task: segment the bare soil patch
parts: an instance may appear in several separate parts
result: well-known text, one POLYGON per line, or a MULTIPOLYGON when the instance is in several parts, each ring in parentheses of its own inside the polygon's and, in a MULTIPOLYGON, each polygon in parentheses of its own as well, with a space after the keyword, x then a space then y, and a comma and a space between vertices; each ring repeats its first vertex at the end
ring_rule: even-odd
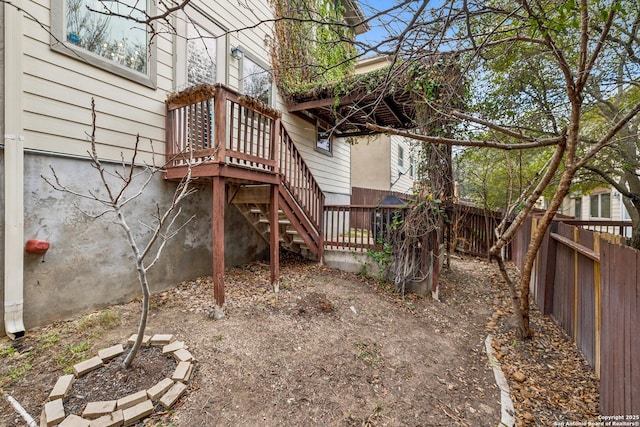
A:
MULTIPOLYGON (((484 352, 484 340, 488 331, 507 334, 509 330, 508 296, 494 274, 494 267, 480 260, 453 258, 451 270, 443 271, 440 301, 408 295, 404 300, 374 281, 298 260, 287 260, 281 267, 281 293, 274 294, 268 283, 269 267, 259 262, 231 270, 226 276, 226 319, 212 320, 213 293, 210 278, 199 278, 153 297, 148 333, 170 333, 186 343, 198 362, 186 396, 169 412, 159 409, 139 425, 170 426, 238 426, 253 425, 276 426, 327 425, 356 426, 496 426, 500 419, 500 397, 484 352)), ((61 322, 33 331, 17 344, 0 339, 0 388, 18 400, 32 416, 38 417, 54 381, 71 365, 94 355, 97 350, 120 342, 134 332, 139 316, 139 301, 66 322, 61 322)), ((0 426, 26 425, 4 399, 0 399, 0 426)), ((547 417, 554 412, 539 410, 530 398, 531 407, 522 408, 534 416, 547 417)), ((511 364, 521 363, 509 355, 519 347, 509 346, 501 356, 511 364)), ((162 360, 138 361, 163 373, 162 360)), ((536 377, 536 366, 525 369, 529 378, 536 377)), ((584 389, 589 398, 594 399, 592 390, 584 389)), ((570 392, 574 385, 564 384, 570 392)))

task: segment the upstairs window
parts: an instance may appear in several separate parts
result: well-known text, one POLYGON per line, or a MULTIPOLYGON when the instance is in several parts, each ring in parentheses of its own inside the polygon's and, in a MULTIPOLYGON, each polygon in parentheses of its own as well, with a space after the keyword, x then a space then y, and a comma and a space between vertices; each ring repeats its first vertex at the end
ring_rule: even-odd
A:
POLYGON ((187 59, 186 63, 187 67, 187 86, 191 86, 203 83, 213 84, 216 83, 217 69, 216 65, 217 49, 217 45, 215 37, 208 31, 190 21, 187 25, 187 59))
POLYGON ((137 23, 131 19, 144 19, 146 14, 151 15, 156 11, 144 0, 123 0, 106 2, 98 0, 62 0, 52 2, 52 49, 111 72, 155 88, 155 67, 152 61, 153 55, 146 25, 137 23))
POLYGON ((213 18, 188 5, 186 10, 176 12, 176 29, 177 35, 176 39, 175 62, 176 66, 175 73, 175 90, 182 90, 192 86, 205 83, 207 84, 226 83, 226 41, 225 30, 216 23, 213 18))
POLYGON ((582 217, 582 198, 575 198, 574 201, 574 215, 575 219, 581 219, 582 217))
POLYGON ((332 142, 332 137, 326 127, 319 123, 318 123, 316 127, 316 151, 331 156, 332 154, 333 143, 332 142))
POLYGON ((245 94, 254 98, 258 99, 268 105, 272 105, 272 77, 270 72, 264 67, 246 56, 244 56, 242 60, 242 78, 241 82, 242 86, 241 91, 245 94))

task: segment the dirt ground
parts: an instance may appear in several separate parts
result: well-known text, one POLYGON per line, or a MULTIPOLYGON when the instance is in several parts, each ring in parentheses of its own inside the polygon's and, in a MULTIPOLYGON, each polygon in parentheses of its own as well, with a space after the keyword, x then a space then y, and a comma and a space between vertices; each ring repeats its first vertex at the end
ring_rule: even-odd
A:
MULTIPOLYGON (((478 259, 453 257, 451 269, 443 272, 439 301, 408 295, 404 299, 372 280, 298 260, 288 260, 281 265, 281 292, 275 295, 268 284, 269 266, 258 262, 229 271, 226 277, 226 319, 215 321, 211 315, 213 295, 210 278, 196 279, 153 297, 147 333, 170 333, 186 343, 198 362, 187 393, 176 406, 167 412, 158 407, 153 415, 138 425, 171 426, 496 426, 500 420, 500 395, 483 346, 488 332, 498 334, 498 356, 509 363, 504 372, 509 377, 516 371, 526 372, 525 382, 511 382, 523 397, 530 381, 536 381, 534 389, 545 390, 545 373, 538 374, 525 345, 511 345, 509 299, 492 266, 478 259)), ((141 304, 137 301, 32 331, 17 344, 0 338, 0 387, 24 406, 28 413, 38 420, 47 395, 57 379, 75 363, 95 355, 98 349, 124 342, 136 329, 141 304)), ((582 398, 573 406, 544 401, 542 407, 535 399, 515 403, 520 425, 552 425, 553 420, 582 419, 597 408, 597 383, 577 355, 570 378, 563 385, 557 377, 552 387, 566 387, 562 392, 572 394, 576 374, 586 379, 581 385, 582 398)), ((121 385, 163 377, 173 361, 142 354, 133 372, 101 374, 103 384, 90 386, 76 383, 69 399, 107 400, 90 396, 93 390, 109 390, 113 400, 128 394, 121 385)), ((0 426, 21 426, 26 425, 4 398, 0 400, 0 426)), ((576 349, 559 334, 560 351, 564 358, 576 349)))

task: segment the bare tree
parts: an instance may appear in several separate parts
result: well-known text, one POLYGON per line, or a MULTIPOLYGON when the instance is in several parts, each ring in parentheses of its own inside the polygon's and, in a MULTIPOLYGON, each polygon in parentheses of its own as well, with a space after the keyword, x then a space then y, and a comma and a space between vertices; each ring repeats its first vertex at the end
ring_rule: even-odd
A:
MULTIPOLYGON (((382 43, 372 47, 373 51, 393 50, 401 59, 396 67, 445 51, 456 58, 469 90, 464 110, 440 103, 437 98, 427 96, 420 100, 431 106, 433 113, 457 123, 457 132, 448 138, 427 132, 413 133, 413 137, 426 143, 514 150, 546 146, 553 147, 543 169, 528 191, 521 196, 512 223, 501 231, 491 253, 496 257, 520 228, 544 190, 552 183, 556 186, 548 207, 537 225, 526 255, 520 282, 520 307, 519 332, 522 337, 530 337, 529 316, 529 283, 535 258, 543 237, 577 173, 605 148, 615 144, 618 134, 629 126, 640 111, 640 102, 637 98, 623 105, 600 130, 595 138, 587 138, 584 129, 586 113, 593 110, 595 101, 589 93, 611 93, 610 88, 635 86, 640 76, 640 67, 631 61, 619 62, 622 71, 611 72, 609 65, 618 55, 622 44, 628 52, 637 52, 640 42, 637 36, 638 8, 624 0, 597 2, 589 0, 567 1, 548 0, 535 2, 521 0, 516 2, 448 1, 436 5, 421 1, 406 1, 395 7, 395 12, 382 11, 375 15, 392 34, 382 43), (403 17, 408 26, 394 25, 393 17, 403 17), (613 42, 611 37, 625 38, 623 42, 613 42), (627 27, 627 32, 613 30, 627 27)), ((412 132, 401 129, 387 129, 371 124, 370 129, 412 137, 412 132)), ((442 79, 438 84, 445 86, 448 82, 442 79)))
POLYGON ((88 153, 91 165, 99 176, 102 187, 100 192, 90 189, 77 190, 67 187, 51 166, 52 177, 41 176, 54 189, 94 203, 101 208, 96 212, 89 212, 78 207, 84 214, 92 218, 99 218, 112 215, 114 222, 122 228, 126 241, 130 247, 142 293, 142 310, 136 340, 126 357, 124 363, 125 369, 130 367, 141 345, 146 327, 149 309, 150 289, 147 273, 158 261, 167 242, 181 230, 194 216, 179 222, 181 211, 180 203, 196 191, 191 186, 191 169, 189 168, 185 178, 178 185, 169 206, 163 207, 157 204, 152 214, 153 222, 149 224, 139 221, 140 226, 150 231, 144 242, 136 241, 135 230, 131 228, 129 218, 139 216, 139 214, 127 212, 126 207, 143 194, 150 183, 163 169, 154 165, 136 166, 136 157, 138 153, 139 135, 136 139, 132 159, 126 163, 123 156, 120 166, 113 171, 109 170, 99 158, 96 147, 96 120, 95 103, 92 98, 92 130, 90 136, 91 149, 88 153))

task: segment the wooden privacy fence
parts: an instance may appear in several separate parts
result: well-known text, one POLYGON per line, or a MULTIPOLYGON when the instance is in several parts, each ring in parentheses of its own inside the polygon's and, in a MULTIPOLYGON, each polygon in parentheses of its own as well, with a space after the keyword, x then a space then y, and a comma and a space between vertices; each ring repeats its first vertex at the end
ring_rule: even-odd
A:
MULTIPOLYGON (((487 257, 489 250, 496 240, 494 231, 502 219, 502 212, 486 210, 470 206, 459 204, 455 204, 451 215, 452 227, 453 249, 467 254, 476 256, 487 257)), ((511 259, 510 247, 507 245, 506 250, 505 259, 511 259)))
MULTIPOLYGON (((600 404, 602 415, 640 415, 640 313, 640 252, 620 244, 623 237, 597 233, 560 222, 554 221, 545 236, 534 266, 531 282, 533 297, 544 315, 550 315, 572 338, 600 378, 600 404)), ((513 254, 524 254, 537 224, 538 218, 529 218, 527 226, 522 228, 514 242, 513 254)), ((523 257, 514 257, 517 265, 522 268, 523 257)))

